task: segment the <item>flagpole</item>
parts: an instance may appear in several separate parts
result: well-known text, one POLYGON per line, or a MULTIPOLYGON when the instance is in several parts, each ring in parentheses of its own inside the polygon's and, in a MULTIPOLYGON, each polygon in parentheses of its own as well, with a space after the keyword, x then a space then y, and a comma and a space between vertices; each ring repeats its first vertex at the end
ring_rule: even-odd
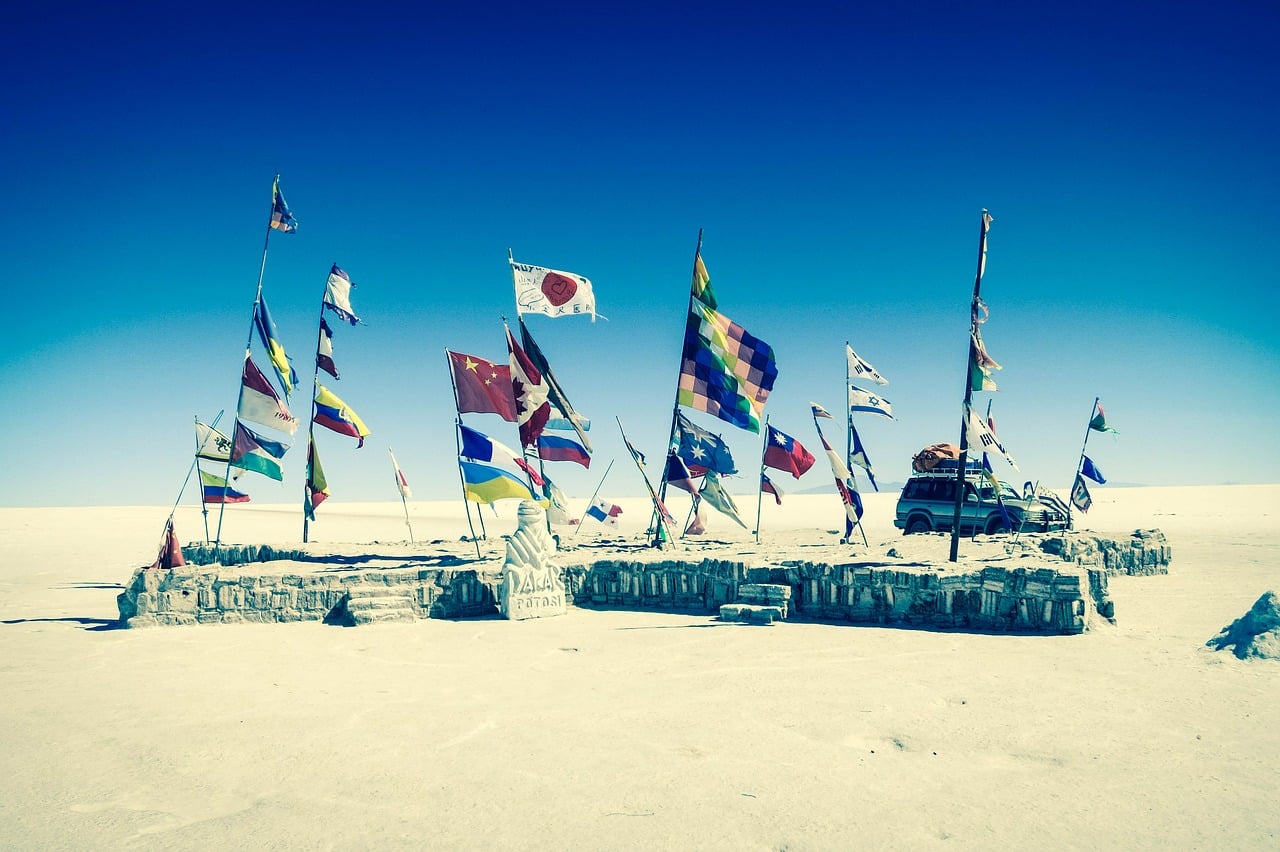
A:
MULTIPOLYGON (((678 373, 677 384, 667 445, 668 450, 675 437, 679 412, 679 384, 680 378, 683 374, 684 354, 684 342, 682 337, 680 363, 680 369, 678 373)), ((703 238, 703 228, 699 228, 693 264, 692 275, 696 275, 703 238)), ((666 467, 665 463, 657 499, 665 501, 667 483, 666 474, 666 467)), ((692 276, 686 310, 686 334, 693 303, 692 276)), ((654 509, 656 519, 658 512, 656 505, 654 509)))
MULTIPOLYGON (((1089 420, 1089 424, 1086 427, 1079 458, 1078 459, 1075 473, 1070 488, 1074 490, 1076 480, 1080 477, 1088 441, 1092 429, 1091 425, 1101 397, 1095 397, 1089 420)), ((1066 501, 1068 510, 1068 521, 1067 530, 1073 529, 1073 505, 1070 490, 1066 501)))
POLYGON ((988 228, 988 210, 983 207, 980 218, 977 267, 971 303, 971 330, 964 373, 965 386, 959 444, 959 453, 954 504, 953 523, 949 557, 949 561, 954 562, 958 561, 958 552, 961 516, 963 503, 967 456, 967 430, 973 391, 971 374, 973 353, 973 333, 977 325, 977 314, 980 301, 980 286, 985 266, 986 240, 988 228))
POLYGON ((625 434, 619 418, 615 415, 615 420, 619 426, 620 432, 636 467, 642 478, 653 503, 653 510, 657 518, 656 536, 651 546, 660 547, 662 542, 662 528, 666 525, 669 540, 675 542, 674 534, 670 527, 663 517, 663 513, 659 506, 665 507, 665 504, 655 491, 645 472, 641 463, 631 449, 631 445, 625 434))
MULTIPOLYGON (((588 509, 593 505, 598 494, 613 465, 615 460, 611 459, 605 471, 588 501, 588 509)), ((574 531, 574 536, 576 537, 581 528, 586 516, 586 511, 584 510, 574 531)))
MULTIPOLYGON (((459 475, 461 491, 469 529, 477 554, 477 559, 481 558, 478 541, 475 537, 469 502, 466 495, 466 485, 461 464, 461 449, 460 426, 462 425, 458 392, 453 369, 453 363, 447 348, 445 352, 455 405, 457 412, 454 429, 456 450, 455 458, 459 475)), ((480 519, 483 531, 483 517, 477 508, 477 515, 481 515, 480 519)))
MULTIPOLYGON (((251 350, 254 328, 261 300, 262 285, 272 228, 271 223, 271 216, 275 209, 275 197, 273 189, 272 203, 268 219, 256 288, 254 306, 251 315, 251 320, 246 342, 245 352, 247 358, 251 350)), ((215 562, 219 559, 220 543, 222 524, 226 504, 225 500, 220 506, 214 550, 215 562)), ((232 445, 224 475, 224 479, 229 487, 230 479, 231 457, 234 453, 235 428, 239 423, 238 403, 236 415, 233 419, 232 445)), ((278 182, 279 172, 274 178, 278 182)), ((243 388, 243 364, 242 367, 242 383, 243 388)))
POLYGON ((759 535, 760 531, 762 508, 762 499, 763 491, 762 487, 765 470, 765 456, 767 452, 768 445, 769 425, 769 416, 766 415, 763 432, 764 438, 762 445, 761 461, 757 481, 757 516, 754 534, 756 543, 759 544, 760 539, 759 535))
POLYGON ((407 507, 407 502, 401 480, 401 473, 395 458, 392 448, 388 447, 389 452, 393 465, 397 489, 401 496, 404 509, 406 525, 409 530, 411 544, 414 543, 414 537, 407 507))
MULTIPOLYGON (((204 496, 203 482, 202 480, 200 492, 205 534, 205 541, 208 542, 208 511, 204 496)), ((198 454, 201 447, 199 436, 197 434, 196 443, 196 455, 194 458, 195 468, 199 470, 198 460, 199 460, 198 454)), ((210 425, 211 430, 215 428, 225 412, 224 410, 220 410, 210 425)), ((224 502, 225 500, 225 489, 229 487, 229 483, 224 479, 224 502)), ((180 501, 181 495, 185 490, 186 484, 184 481, 183 490, 178 497, 180 501)), ((197 414, 194 417, 196 423, 199 424, 199 418, 197 414)), ((190 478, 190 470, 187 477, 190 478)))
MULTIPOLYGON (((310 403, 310 414, 308 430, 309 461, 304 483, 303 520, 302 543, 308 543, 309 520, 306 509, 312 474, 311 465, 311 460, 314 455, 311 451, 313 444, 316 407, 316 394, 318 382, 319 358, 321 343, 325 302, 323 292, 319 310, 317 326, 316 353, 313 362, 313 386, 310 403)), ((328 286, 326 277, 326 283, 325 294, 328 286)))

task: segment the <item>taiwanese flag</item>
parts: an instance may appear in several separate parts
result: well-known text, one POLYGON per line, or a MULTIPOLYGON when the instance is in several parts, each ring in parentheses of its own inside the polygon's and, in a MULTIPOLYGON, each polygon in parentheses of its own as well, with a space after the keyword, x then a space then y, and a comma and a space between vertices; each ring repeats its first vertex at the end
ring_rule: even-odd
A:
POLYGON ((800 442, 769 425, 767 432, 767 445, 764 455, 764 465, 788 472, 798 479, 814 464, 815 458, 800 442))
POLYGON ((772 481, 767 474, 761 472, 761 492, 768 493, 773 495, 777 505, 782 505, 782 492, 772 481))

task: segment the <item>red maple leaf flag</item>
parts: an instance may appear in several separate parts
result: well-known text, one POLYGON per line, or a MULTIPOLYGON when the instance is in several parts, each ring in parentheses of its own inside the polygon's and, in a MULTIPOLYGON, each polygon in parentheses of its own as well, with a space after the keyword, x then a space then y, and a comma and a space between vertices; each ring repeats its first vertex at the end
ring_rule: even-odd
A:
POLYGON ((550 403, 548 399, 548 390, 540 372, 514 338, 507 327, 506 331, 510 360, 511 382, 516 411, 516 415, 522 446, 535 447, 550 415, 550 403))

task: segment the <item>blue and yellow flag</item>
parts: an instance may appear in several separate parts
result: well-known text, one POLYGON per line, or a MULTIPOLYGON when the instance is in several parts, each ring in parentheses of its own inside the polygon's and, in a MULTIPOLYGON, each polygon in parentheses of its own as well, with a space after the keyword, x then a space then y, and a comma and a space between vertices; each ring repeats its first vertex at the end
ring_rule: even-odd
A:
POLYGON ((298 382, 297 376, 280 341, 264 297, 260 297, 255 306, 254 322, 261 340, 279 380, 287 401, 298 382))
POLYGON ((273 193, 271 218, 269 224, 271 228, 287 233, 295 233, 297 229, 297 223, 290 211, 279 186, 279 175, 277 174, 273 182, 273 193))

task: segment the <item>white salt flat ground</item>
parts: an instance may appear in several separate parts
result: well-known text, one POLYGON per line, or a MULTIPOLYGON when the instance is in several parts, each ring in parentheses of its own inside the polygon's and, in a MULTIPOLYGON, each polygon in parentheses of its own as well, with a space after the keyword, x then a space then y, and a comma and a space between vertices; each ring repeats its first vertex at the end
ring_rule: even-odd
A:
MULTIPOLYGON (((0 848, 389 848, 744 849, 950 848, 1271 849, 1280 839, 1280 662, 1242 662, 1202 644, 1280 581, 1280 485, 1216 488, 1098 489, 1085 526, 1109 532, 1161 527, 1175 551, 1169 576, 1111 579, 1118 622, 1076 637, 1019 637, 791 623, 765 627, 722 624, 703 616, 573 610, 563 618, 532 622, 436 621, 345 629, 303 624, 112 630, 116 595, 136 565, 151 561, 166 508, 0 509, 0 848)), ((323 506, 312 539, 336 542, 398 541, 405 533, 399 505, 323 506)), ((764 506, 764 546, 784 551, 828 534, 808 528, 840 517, 831 497, 800 497, 764 506)), ((296 509, 252 505, 228 516, 227 540, 287 542, 300 535, 296 509)), ((456 504, 412 503, 416 537, 456 539, 467 531, 456 504)), ((869 556, 908 544, 890 527, 893 495, 868 496, 869 556)), ((176 519, 183 540, 202 538, 198 512, 183 508, 176 519)), ((511 531, 514 505, 489 518, 491 536, 511 531)), ((644 526, 642 502, 624 501, 629 532, 644 526)), ((743 538, 712 515, 714 535, 743 538)), ((945 552, 940 536, 910 546, 945 552)))

